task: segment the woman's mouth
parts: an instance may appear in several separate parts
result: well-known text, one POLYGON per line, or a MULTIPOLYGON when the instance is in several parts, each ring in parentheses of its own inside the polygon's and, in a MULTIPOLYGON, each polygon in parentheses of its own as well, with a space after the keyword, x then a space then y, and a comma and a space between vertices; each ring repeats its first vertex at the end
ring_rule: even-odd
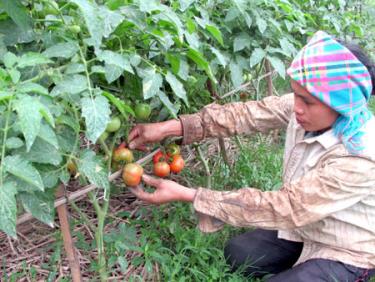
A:
POLYGON ((303 119, 296 117, 297 122, 302 125, 302 124, 306 123, 303 119))

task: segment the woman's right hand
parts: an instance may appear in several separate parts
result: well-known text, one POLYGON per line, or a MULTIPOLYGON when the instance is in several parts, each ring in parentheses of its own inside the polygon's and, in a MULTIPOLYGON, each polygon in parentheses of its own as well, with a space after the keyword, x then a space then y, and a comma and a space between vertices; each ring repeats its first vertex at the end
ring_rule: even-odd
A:
POLYGON ((147 150, 146 143, 155 143, 160 141, 169 136, 182 136, 182 129, 181 124, 179 120, 169 120, 169 121, 154 123, 137 124, 130 132, 128 138, 128 145, 130 149, 136 149, 145 151, 147 150))

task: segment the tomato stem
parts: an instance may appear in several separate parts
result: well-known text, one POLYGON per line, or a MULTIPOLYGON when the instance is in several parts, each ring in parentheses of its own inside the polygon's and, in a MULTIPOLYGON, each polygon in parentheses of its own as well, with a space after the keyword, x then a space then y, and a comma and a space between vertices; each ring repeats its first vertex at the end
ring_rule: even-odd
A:
POLYGON ((9 122, 11 110, 11 107, 12 97, 9 101, 7 110, 7 114, 6 118, 5 125, 3 133, 3 138, 1 155, 0 174, 0 186, 4 185, 3 184, 3 162, 5 157, 6 149, 6 145, 7 135, 9 128, 9 122))

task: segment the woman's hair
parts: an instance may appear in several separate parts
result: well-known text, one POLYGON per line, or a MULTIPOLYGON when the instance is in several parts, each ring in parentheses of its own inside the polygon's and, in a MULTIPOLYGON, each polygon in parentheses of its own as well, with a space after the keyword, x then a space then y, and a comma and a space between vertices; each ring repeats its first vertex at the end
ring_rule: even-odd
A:
POLYGON ((357 58, 368 70, 370 74, 372 82, 373 87, 371 95, 375 95, 375 65, 374 63, 358 44, 351 42, 346 42, 342 40, 335 40, 345 47, 350 50, 350 52, 354 54, 357 58))

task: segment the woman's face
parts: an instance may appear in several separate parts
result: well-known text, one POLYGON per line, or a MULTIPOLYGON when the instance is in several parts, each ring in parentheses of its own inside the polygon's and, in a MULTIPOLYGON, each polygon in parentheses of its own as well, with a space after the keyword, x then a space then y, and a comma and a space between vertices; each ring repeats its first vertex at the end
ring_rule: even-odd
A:
POLYGON ((303 87, 293 80, 291 80, 291 87, 294 93, 294 110, 296 117, 298 123, 307 131, 324 131, 330 128, 336 120, 339 115, 338 113, 323 103, 317 98, 313 96, 303 87))

